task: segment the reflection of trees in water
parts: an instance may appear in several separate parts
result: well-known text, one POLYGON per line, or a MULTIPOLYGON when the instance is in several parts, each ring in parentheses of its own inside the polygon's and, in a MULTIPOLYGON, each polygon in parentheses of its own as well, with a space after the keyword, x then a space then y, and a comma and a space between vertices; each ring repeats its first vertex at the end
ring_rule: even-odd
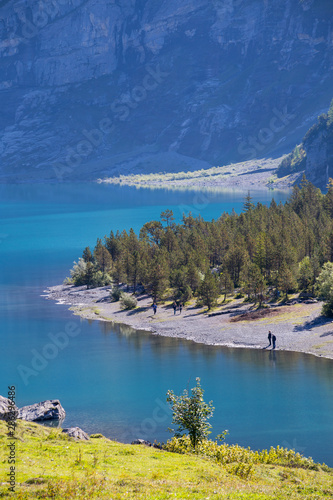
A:
POLYGON ((121 341, 126 341, 132 345, 137 349, 140 350, 147 341, 147 331, 142 331, 136 330, 130 326, 125 324, 117 323, 109 321, 106 322, 102 321, 99 325, 102 333, 106 335, 113 334, 121 341))
POLYGON ((263 367, 270 369, 274 366, 281 371, 285 371, 289 372, 293 368, 300 372, 304 371, 312 373, 330 387, 333 376, 333 360, 318 357, 297 352, 266 349, 231 348, 219 346, 211 346, 180 338, 155 335, 144 330, 137 330, 125 324, 102 321, 98 323, 102 332, 104 335, 114 334, 121 340, 125 340, 137 349, 142 350, 143 346, 148 347, 155 356, 161 358, 169 352, 173 354, 178 354, 182 351, 189 354, 194 358, 202 357, 207 360, 211 360, 219 356, 223 359, 231 359, 244 365, 247 363, 252 366, 263 367))
POLYGON ((137 330, 128 325, 113 322, 109 321, 103 321, 99 323, 102 333, 106 334, 115 333, 122 336, 126 337, 130 337, 136 334, 137 330))
POLYGON ((107 335, 111 334, 115 334, 117 338, 122 339, 126 338, 128 342, 138 348, 140 348, 144 345, 149 346, 152 352, 157 356, 161 356, 170 351, 177 353, 182 349, 197 357, 202 356, 206 358, 215 358, 219 351, 217 347, 199 343, 181 338, 177 338, 165 336, 155 335, 145 330, 137 330, 130 326, 125 324, 112 322, 113 321, 102 321, 98 323, 103 334, 107 335))

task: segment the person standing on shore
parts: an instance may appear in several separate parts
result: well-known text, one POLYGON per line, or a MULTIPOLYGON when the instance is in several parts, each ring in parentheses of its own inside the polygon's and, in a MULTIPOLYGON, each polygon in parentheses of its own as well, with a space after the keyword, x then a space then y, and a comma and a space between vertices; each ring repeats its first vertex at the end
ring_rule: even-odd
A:
POLYGON ((176 302, 174 300, 173 304, 174 316, 176 314, 177 306, 176 302))
POLYGON ((269 346, 271 346, 271 343, 272 335, 271 331, 269 331, 268 336, 269 346))
POLYGON ((276 337, 273 333, 272 338, 272 342, 273 344, 272 349, 275 349, 276 345, 276 337))
POLYGON ((179 308, 180 313, 181 315, 182 311, 183 306, 181 302, 179 305, 179 308))
POLYGON ((155 315, 157 310, 157 306, 155 302, 154 302, 152 306, 153 308, 154 315, 155 315))

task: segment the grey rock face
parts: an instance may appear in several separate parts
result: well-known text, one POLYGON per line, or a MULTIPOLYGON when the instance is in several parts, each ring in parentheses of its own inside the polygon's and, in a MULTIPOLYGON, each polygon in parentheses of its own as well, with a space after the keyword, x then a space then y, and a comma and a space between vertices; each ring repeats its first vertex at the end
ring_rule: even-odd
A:
POLYGON ((132 445, 145 445, 150 447, 152 446, 151 442, 150 442, 146 440, 141 439, 137 439, 131 442, 132 445))
POLYGON ((16 419, 18 414, 18 409, 16 405, 12 405, 11 401, 8 399, 2 396, 0 396, 0 420, 11 421, 16 419))
POLYGON ((307 157, 306 158, 306 169, 305 173, 308 179, 313 183, 323 188, 325 188, 328 183, 329 179, 333 177, 333 145, 331 141, 333 136, 332 132, 329 133, 326 129, 318 132, 316 136, 309 140, 306 146, 307 157))
POLYGON ((23 420, 30 421, 58 420, 64 420, 66 413, 59 400, 48 400, 42 402, 31 405, 25 406, 19 409, 18 414, 18 418, 23 420))
POLYGON ((71 437, 75 438, 77 440, 89 440, 89 437, 81 428, 77 427, 72 427, 70 428, 64 428, 62 432, 67 434, 71 437))
POLYGON ((156 448, 158 449, 162 449, 162 446, 159 444, 155 442, 153 444, 149 441, 141 439, 137 439, 131 442, 132 445, 143 445, 156 448))
POLYGON ((32 0, 10 0, 2 4, 0 18, 0 102, 2 111, 0 117, 0 181, 50 180, 55 181, 94 179, 108 175, 141 171, 162 171, 156 153, 170 154, 169 169, 181 169, 173 160, 177 152, 179 160, 194 159, 218 165, 290 151, 322 111, 326 109, 332 97, 333 56, 332 3, 326 0, 285 0, 273 2, 261 0, 153 0, 110 2, 103 0, 73 0, 53 2, 32 0))

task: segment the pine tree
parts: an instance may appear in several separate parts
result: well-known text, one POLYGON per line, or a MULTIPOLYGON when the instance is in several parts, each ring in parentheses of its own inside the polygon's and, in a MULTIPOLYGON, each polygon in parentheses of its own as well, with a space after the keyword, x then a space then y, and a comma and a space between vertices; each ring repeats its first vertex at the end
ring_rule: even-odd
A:
POLYGON ((241 270, 245 266, 249 259, 248 251, 243 246, 237 245, 232 246, 228 252, 225 257, 225 265, 236 287, 239 286, 239 282, 241 270))
POLYGON ((86 263, 91 262, 92 264, 93 260, 93 257, 89 246, 84 249, 82 257, 83 259, 86 263))
POLYGON ((249 211, 254 209, 255 207, 255 206, 252 201, 252 197, 250 195, 250 191, 248 191, 248 193, 244 200, 243 210, 246 212, 250 212, 249 211))
POLYGON ((253 260, 255 263, 259 268, 262 273, 265 271, 266 267, 266 235, 262 232, 257 236, 256 241, 255 248, 255 252, 253 260))
POLYGON ((316 291, 319 298, 323 299, 327 302, 323 307, 322 313, 328 316, 333 316, 333 262, 326 262, 323 267, 321 272, 317 279, 316 284, 316 291))
POLYGON ((88 261, 86 264, 85 280, 85 284, 86 284, 88 289, 92 287, 93 287, 94 281, 94 267, 92 263, 93 262, 88 261))
POLYGON ((140 239, 143 240, 148 241, 157 245, 158 246, 160 246, 161 240, 163 233, 163 229, 162 224, 158 221, 151 221, 144 224, 140 231, 140 239))
POLYGON ((203 305, 207 306, 209 311, 216 303, 216 300, 219 295, 219 289, 218 282, 216 276, 212 274, 210 270, 207 270, 204 279, 200 285, 198 291, 198 298, 202 301, 203 305))
POLYGON ((291 290, 296 288, 297 284, 293 274, 291 270, 286 264, 287 263, 283 263, 279 271, 278 276, 278 285, 281 290, 281 291, 285 293, 285 300, 289 299, 288 298, 288 292, 291 290))
POLYGON ((130 230, 127 245, 128 243, 128 252, 130 256, 128 264, 129 265, 127 275, 129 280, 133 287, 133 291, 136 291, 137 284, 141 268, 141 258, 140 245, 137 237, 132 228, 130 230))
POLYGON ((175 301, 178 301, 184 304, 185 303, 192 298, 192 292, 191 288, 188 283, 187 274, 187 268, 183 266, 182 268, 176 269, 171 273, 170 282, 171 285, 174 289, 173 297, 175 301))
POLYGON ((197 267, 194 262, 193 257, 191 256, 188 261, 187 267, 186 280, 190 287, 193 292, 196 292, 201 282, 201 275, 197 267))
POLYGON ((222 293, 224 293, 224 302, 226 301, 227 295, 228 293, 232 293, 233 291, 233 283, 230 275, 227 270, 224 270, 220 275, 220 288, 222 293))
POLYGON ((168 209, 163 212, 161 212, 160 216, 162 221, 167 223, 167 227, 169 227, 174 220, 173 214, 174 215, 172 210, 168 210, 168 209))
POLYGON ((146 279, 147 279, 146 285, 152 296, 154 301, 162 297, 166 289, 169 285, 169 270, 165 253, 161 251, 156 251, 154 255, 149 257, 148 263, 148 267, 146 279))
POLYGON ((111 256, 113 261, 116 261, 119 257, 121 253, 121 249, 120 234, 118 230, 116 235, 115 236, 112 230, 110 233, 110 237, 105 237, 105 245, 109 252, 111 256))
POLYGON ((96 246, 94 250, 94 258, 96 269, 100 271, 104 274, 110 271, 112 266, 112 258, 109 252, 102 243, 101 239, 98 239, 97 242, 96 246))
POLYGON ((311 290, 313 283, 313 271, 310 259, 308 256, 307 256, 302 259, 298 266, 298 276, 297 278, 298 284, 300 291, 304 292, 308 292, 311 290))

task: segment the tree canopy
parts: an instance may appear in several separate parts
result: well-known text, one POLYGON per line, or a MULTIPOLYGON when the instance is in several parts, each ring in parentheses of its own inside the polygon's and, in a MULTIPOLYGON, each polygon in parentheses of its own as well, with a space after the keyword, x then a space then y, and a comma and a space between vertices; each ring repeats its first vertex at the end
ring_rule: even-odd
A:
POLYGON ((285 297, 292 291, 313 292, 317 278, 324 264, 333 260, 333 180, 329 182, 327 194, 323 194, 304 177, 299 187, 295 186, 287 203, 277 205, 273 199, 269 207, 261 203, 253 204, 249 193, 244 202, 244 211, 238 215, 234 212, 222 214, 217 220, 205 221, 201 216, 183 215, 181 222, 176 224, 171 209, 161 213, 161 220, 155 220, 145 223, 137 235, 133 230, 113 233, 98 240, 93 251, 86 247, 82 257, 71 272, 73 283, 78 285, 97 286, 113 282, 114 284, 125 283, 134 292, 139 286, 157 300, 167 296, 174 300, 185 302, 194 296, 209 308, 213 307, 218 296, 224 294, 224 298, 235 288, 240 289, 251 300, 262 303, 270 290, 279 289, 285 297))
POLYGON ((176 438, 180 436, 186 431, 190 438, 194 450, 199 442, 208 437, 211 427, 212 427, 207 420, 213 416, 214 408, 211 401, 208 403, 204 402, 203 397, 204 391, 200 384, 200 378, 196 377, 196 386, 191 389, 191 394, 185 389, 182 395, 176 396, 172 390, 167 391, 167 401, 171 406, 173 413, 173 417, 172 422, 179 426, 175 433, 176 438))

